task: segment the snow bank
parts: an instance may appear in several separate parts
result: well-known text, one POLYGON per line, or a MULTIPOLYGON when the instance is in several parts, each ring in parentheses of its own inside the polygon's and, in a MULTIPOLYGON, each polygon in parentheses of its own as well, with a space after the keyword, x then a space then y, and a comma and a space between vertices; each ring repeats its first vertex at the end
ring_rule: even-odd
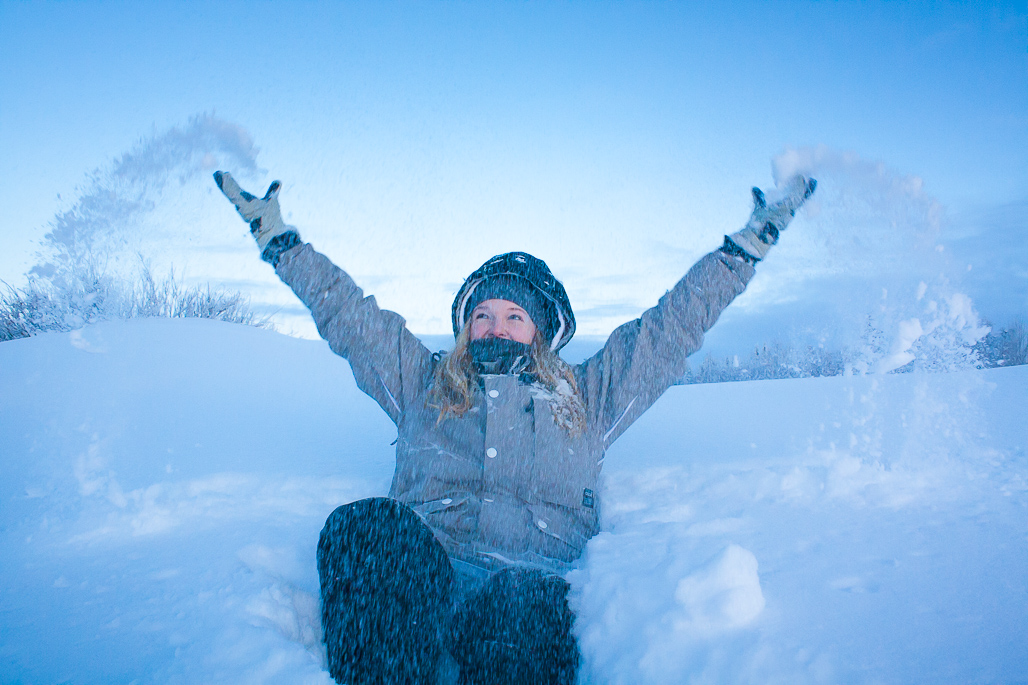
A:
MULTIPOLYGON (((586 683, 813 683, 1012 682, 1028 674, 1028 432, 1022 418, 1028 371, 1023 367, 954 374, 910 374, 673 387, 608 453, 602 533, 590 543, 582 563, 570 574, 586 683)), ((347 365, 322 344, 260 330, 202 320, 135 320, 0 344, 0 633, 0 682, 326 683, 318 620, 315 545, 323 520, 337 504, 387 491, 395 430, 377 406, 356 389, 347 365)))

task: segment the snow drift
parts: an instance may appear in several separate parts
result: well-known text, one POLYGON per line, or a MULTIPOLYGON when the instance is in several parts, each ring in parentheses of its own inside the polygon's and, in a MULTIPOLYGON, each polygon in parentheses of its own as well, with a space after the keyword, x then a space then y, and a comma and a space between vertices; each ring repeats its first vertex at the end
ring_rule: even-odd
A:
MULTIPOLYGON (((602 531, 570 577, 584 662, 582 680, 591 683, 813 683, 1014 682, 1028 674, 1028 433, 1023 420, 1028 367, 941 374, 899 374, 673 387, 607 454, 602 531)), ((326 683, 318 620, 315 544, 324 518, 340 503, 387 492, 395 429, 373 402, 357 391, 347 365, 321 342, 298 340, 263 330, 204 320, 133 320, 0 344, 0 682, 326 683)))

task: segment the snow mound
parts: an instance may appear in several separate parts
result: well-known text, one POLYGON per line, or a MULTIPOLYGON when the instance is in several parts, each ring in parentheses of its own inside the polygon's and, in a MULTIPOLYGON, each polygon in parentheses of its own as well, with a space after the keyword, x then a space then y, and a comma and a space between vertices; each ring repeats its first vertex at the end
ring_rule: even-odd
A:
MULTIPOLYGON (((901 374, 673 387, 606 455, 602 529, 569 577, 583 657, 582 683, 823 683, 1014 682, 1028 674, 1028 455, 1028 430, 1021 414, 1028 391, 1028 367, 945 374, 901 374)), ((323 521, 338 504, 387 492, 396 430, 374 403, 357 390, 347 364, 322 344, 251 328, 201 320, 134 320, 0 344, 0 682, 41 683, 328 683, 320 632, 315 547, 323 521)))
POLYGON ((689 634, 714 634, 745 626, 753 622, 764 609, 765 601, 760 589, 757 559, 752 553, 737 545, 730 545, 718 558, 679 582, 674 597, 685 611, 685 615, 675 622, 676 630, 689 634))

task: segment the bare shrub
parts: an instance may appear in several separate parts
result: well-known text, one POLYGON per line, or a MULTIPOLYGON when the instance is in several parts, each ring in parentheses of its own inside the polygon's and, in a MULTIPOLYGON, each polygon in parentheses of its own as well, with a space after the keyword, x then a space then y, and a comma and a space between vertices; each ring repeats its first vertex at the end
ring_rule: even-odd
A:
POLYGON ((160 280, 154 278, 148 266, 144 262, 134 283, 106 276, 102 269, 92 264, 61 274, 60 278, 32 278, 24 288, 15 288, 5 283, 6 292, 0 293, 0 341, 22 338, 49 331, 69 331, 102 320, 152 317, 175 318, 203 318, 268 328, 268 319, 255 316, 244 296, 237 292, 228 292, 205 285, 185 288, 176 279, 173 271, 160 280))
POLYGON ((220 289, 212 290, 209 284, 185 289, 175 280, 173 269, 164 280, 155 280, 148 266, 143 264, 138 282, 132 289, 129 311, 124 318, 159 317, 170 318, 202 318, 263 327, 270 325, 266 318, 257 318, 250 309, 248 301, 241 293, 224 291, 220 289))

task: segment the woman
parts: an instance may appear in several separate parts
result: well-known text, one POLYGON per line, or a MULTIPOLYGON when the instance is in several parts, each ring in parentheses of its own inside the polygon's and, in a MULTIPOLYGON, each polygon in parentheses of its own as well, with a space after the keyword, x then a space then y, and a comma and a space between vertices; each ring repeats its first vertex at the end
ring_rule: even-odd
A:
POLYGON ((407 330, 400 315, 380 309, 342 270, 301 241, 295 228, 282 223, 277 197, 281 185, 275 181, 262 199, 243 192, 228 173, 216 172, 215 181, 249 224, 263 256, 310 310, 319 331, 333 351, 349 360, 358 386, 384 409, 398 428, 396 468, 388 498, 374 498, 341 506, 327 519, 318 547, 323 623, 331 676, 342 683, 436 683, 459 671, 460 683, 573 683, 579 659, 563 575, 598 529, 600 502, 598 480, 605 450, 686 371, 688 359, 725 307, 744 290, 758 263, 817 184, 811 179, 793 178, 782 201, 769 206, 755 187, 755 209, 747 225, 698 262, 656 306, 615 331, 596 355, 574 367, 557 355, 574 334, 575 320, 565 290, 542 261, 518 252, 493 257, 466 279, 451 308, 455 347, 448 355, 433 354, 407 330))

